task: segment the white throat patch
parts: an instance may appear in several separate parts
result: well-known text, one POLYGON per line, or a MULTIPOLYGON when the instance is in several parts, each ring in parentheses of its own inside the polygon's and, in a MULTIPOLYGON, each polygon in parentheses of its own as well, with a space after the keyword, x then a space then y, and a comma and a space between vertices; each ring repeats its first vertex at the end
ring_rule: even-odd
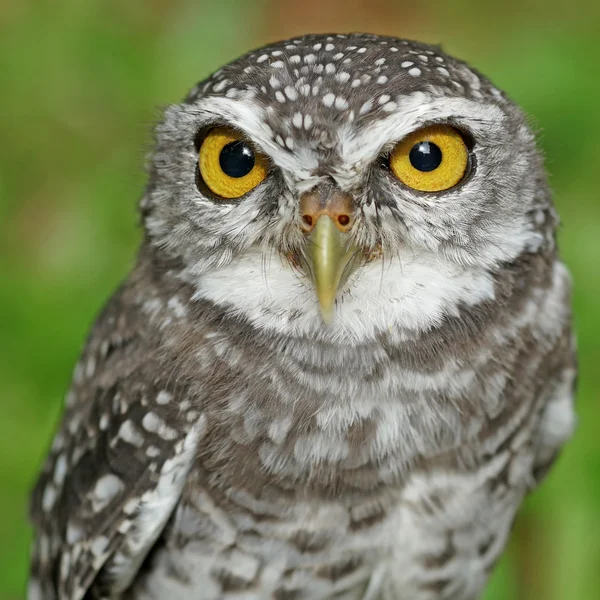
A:
POLYGON ((195 299, 203 298, 228 308, 260 328, 290 335, 321 335, 333 342, 349 339, 358 343, 373 339, 380 331, 392 332, 405 338, 412 338, 441 323, 445 317, 457 315, 460 305, 472 306, 494 298, 493 279, 487 271, 478 267, 458 266, 430 253, 407 252, 387 261, 377 261, 361 266, 340 291, 336 303, 335 322, 330 326, 324 325, 320 314, 315 292, 310 280, 276 257, 266 262, 262 250, 253 249, 224 266, 201 276, 196 285, 195 299))

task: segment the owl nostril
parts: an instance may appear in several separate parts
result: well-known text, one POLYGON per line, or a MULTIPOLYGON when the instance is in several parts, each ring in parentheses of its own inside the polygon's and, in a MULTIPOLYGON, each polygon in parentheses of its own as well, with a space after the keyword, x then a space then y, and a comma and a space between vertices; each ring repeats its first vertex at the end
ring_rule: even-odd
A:
POLYGON ((337 229, 345 233, 353 227, 355 206, 353 198, 349 193, 334 189, 327 188, 323 190, 317 188, 311 191, 305 193, 301 196, 299 210, 301 221, 301 227, 305 234, 311 233, 318 221, 323 216, 327 216, 332 220, 337 229))

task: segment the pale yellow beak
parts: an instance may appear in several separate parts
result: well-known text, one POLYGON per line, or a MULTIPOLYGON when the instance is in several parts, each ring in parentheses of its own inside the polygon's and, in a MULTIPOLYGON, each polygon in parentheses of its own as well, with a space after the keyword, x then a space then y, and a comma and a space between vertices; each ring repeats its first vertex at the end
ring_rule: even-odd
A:
POLYGON ((310 273, 314 283, 321 312, 324 322, 328 324, 332 323, 334 316, 335 299, 340 286, 346 281, 353 269, 358 248, 349 242, 349 235, 338 228, 330 216, 326 215, 320 215, 313 230, 309 235, 306 256, 310 266, 310 273))

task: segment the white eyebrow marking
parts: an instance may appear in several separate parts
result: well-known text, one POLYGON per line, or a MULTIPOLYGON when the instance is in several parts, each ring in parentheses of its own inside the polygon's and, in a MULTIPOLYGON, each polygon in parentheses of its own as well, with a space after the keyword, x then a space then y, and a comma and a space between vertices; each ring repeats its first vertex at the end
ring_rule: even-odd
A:
MULTIPOLYGON (((337 140, 337 148, 342 164, 353 166, 335 175, 342 185, 350 187, 358 182, 364 173, 364 167, 377 158, 387 143, 398 141, 423 124, 433 120, 455 119, 465 121, 475 134, 486 129, 491 121, 501 125, 506 116, 500 107, 482 104, 474 100, 463 98, 435 97, 423 92, 415 92, 406 96, 396 96, 377 106, 382 108, 379 119, 369 124, 368 130, 361 126, 361 115, 357 115, 355 122, 348 121, 341 125, 337 140)), ((281 147, 289 148, 290 144, 279 134, 279 144, 275 134, 266 121, 270 109, 258 107, 248 102, 251 91, 236 98, 214 97, 203 98, 193 105, 173 105, 166 110, 175 113, 171 119, 190 122, 190 127, 197 126, 204 121, 225 120, 240 129, 268 155, 276 166, 293 175, 295 180, 308 180, 319 165, 318 153, 297 143, 293 145, 294 151, 281 152, 281 147)), ((313 118, 308 114, 303 114, 303 130, 310 130, 313 126, 313 118)), ((290 126, 299 126, 300 116, 290 116, 290 126)), ((374 109, 375 103, 370 101, 362 108, 367 111, 374 109)), ((332 93, 330 103, 330 108, 335 106, 336 96, 332 93)), ((325 101, 322 97, 314 99, 315 103, 325 101)))

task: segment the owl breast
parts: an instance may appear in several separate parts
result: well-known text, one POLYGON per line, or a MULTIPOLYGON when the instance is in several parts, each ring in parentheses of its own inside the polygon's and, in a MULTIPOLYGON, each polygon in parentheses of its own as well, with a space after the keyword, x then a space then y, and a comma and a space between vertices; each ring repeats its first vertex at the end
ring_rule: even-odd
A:
MULTIPOLYGON (((180 589, 180 598, 194 598, 192 590, 203 589, 203 598, 338 598, 374 600, 475 599, 503 548, 518 505, 534 480, 536 453, 544 421, 543 407, 557 390, 548 380, 555 366, 528 346, 525 331, 535 330, 553 356, 560 357, 569 347, 569 338, 553 328, 562 319, 560 299, 566 282, 564 268, 557 263, 542 289, 533 285, 526 296, 506 299, 504 306, 484 320, 466 312, 416 340, 382 335, 374 342, 344 344, 279 336, 219 316, 213 329, 204 327, 194 360, 187 365, 204 384, 197 394, 211 396, 201 409, 208 425, 200 452, 163 541, 151 557, 152 568, 136 582, 137 598, 162 598, 180 589), (536 385, 521 385, 522 378, 536 385)), ((197 307, 208 315, 215 307, 206 300, 197 307)), ((570 426, 570 409, 564 413, 565 432, 570 426)))
POLYGON ((280 502, 282 498, 257 498, 242 490, 231 491, 225 498, 202 487, 190 486, 165 535, 168 543, 154 553, 148 575, 142 575, 133 589, 134 597, 146 600, 172 597, 193 600, 201 589, 203 600, 213 600, 244 597, 249 600, 262 600, 266 598, 331 598, 353 600, 411 600, 468 599, 477 597, 504 546, 517 508, 524 493, 522 482, 514 487, 508 484, 508 473, 532 462, 529 450, 492 459, 472 472, 441 471, 408 476, 403 487, 344 500, 280 502))

